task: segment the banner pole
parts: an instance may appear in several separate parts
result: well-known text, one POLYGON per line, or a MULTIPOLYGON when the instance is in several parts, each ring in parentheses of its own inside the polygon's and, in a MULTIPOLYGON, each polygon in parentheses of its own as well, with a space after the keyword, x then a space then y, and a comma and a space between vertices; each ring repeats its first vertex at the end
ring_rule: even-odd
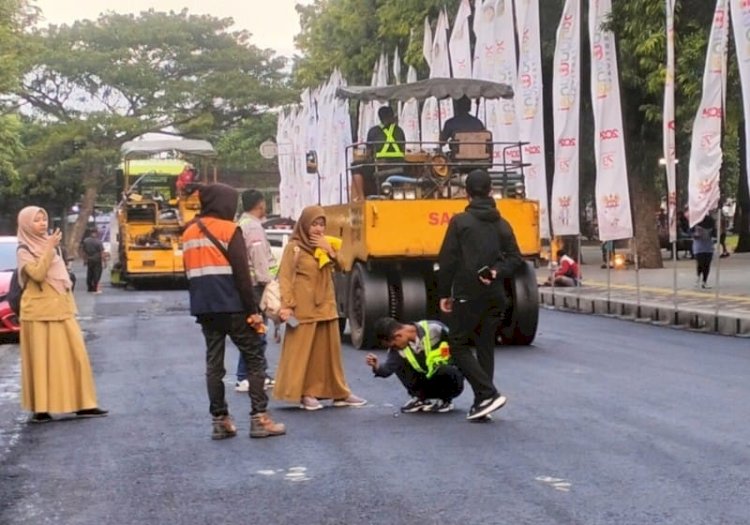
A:
POLYGON ((640 287, 640 270, 637 239, 634 235, 633 240, 635 267, 636 291, 636 307, 635 318, 639 320, 641 312, 640 287))
MULTIPOLYGON (((720 281, 721 257, 716 257, 715 288, 715 292, 714 331, 718 332, 719 328, 720 292, 720 281)), ((714 257, 717 251, 718 245, 718 241, 721 237, 721 208, 719 208, 717 214, 717 219, 716 224, 717 242, 713 246, 712 258, 714 257)))

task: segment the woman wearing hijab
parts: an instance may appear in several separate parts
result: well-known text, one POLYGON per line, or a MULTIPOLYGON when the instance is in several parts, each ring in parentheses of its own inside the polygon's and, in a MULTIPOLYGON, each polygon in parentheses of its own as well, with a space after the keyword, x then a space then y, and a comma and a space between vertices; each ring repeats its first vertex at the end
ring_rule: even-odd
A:
POLYGON ((274 398, 300 404, 300 408, 307 410, 316 410, 324 408, 319 399, 333 399, 333 406, 363 406, 367 401, 352 394, 347 385, 342 364, 339 325, 332 275, 337 253, 332 244, 337 244, 324 236, 326 224, 325 211, 319 206, 311 206, 304 209, 295 226, 292 236, 283 253, 278 272, 281 295, 281 319, 287 323, 274 390, 274 398))
POLYGON ((74 413, 80 417, 105 417, 108 412, 98 407, 93 377, 82 333, 75 317, 77 310, 71 289, 72 285, 65 263, 59 253, 61 234, 59 229, 48 235, 48 215, 44 209, 30 205, 20 211, 18 217, 18 242, 17 257, 19 282, 24 289, 20 307, 20 341, 22 372, 22 407, 34 413, 31 422, 41 423, 53 420, 50 413, 74 413))

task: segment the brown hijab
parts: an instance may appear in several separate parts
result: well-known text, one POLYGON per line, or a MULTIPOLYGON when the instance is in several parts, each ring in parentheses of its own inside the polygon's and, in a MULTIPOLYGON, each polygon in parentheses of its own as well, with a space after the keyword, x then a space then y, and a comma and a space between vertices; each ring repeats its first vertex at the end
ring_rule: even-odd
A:
POLYGON ((299 247, 312 255, 314 252, 315 248, 312 244, 309 234, 310 227, 315 220, 319 218, 325 218, 325 210, 320 206, 315 205, 304 208, 294 228, 291 239, 295 241, 299 247))
MULTIPOLYGON (((19 245, 25 245, 28 249, 17 249, 17 261, 19 282, 23 285, 24 281, 22 269, 27 264, 36 262, 48 248, 47 240, 49 236, 45 233, 41 235, 36 232, 33 225, 35 216, 41 212, 48 218, 47 212, 42 208, 34 206, 29 206, 22 209, 18 215, 18 229, 17 234, 19 245)), ((44 280, 59 293, 65 293, 72 288, 72 284, 65 263, 59 253, 56 252, 44 280)))
MULTIPOLYGON (((310 227, 315 220, 319 218, 325 218, 325 210, 320 206, 315 205, 304 208, 298 220, 295 225, 292 235, 291 240, 296 242, 301 249, 313 255, 315 248, 312 244, 309 234, 310 227)), ((329 288, 332 288, 332 280, 330 276, 330 265, 327 265, 320 271, 327 272, 327 277, 315 279, 314 302, 316 306, 323 304, 328 296, 329 288)))

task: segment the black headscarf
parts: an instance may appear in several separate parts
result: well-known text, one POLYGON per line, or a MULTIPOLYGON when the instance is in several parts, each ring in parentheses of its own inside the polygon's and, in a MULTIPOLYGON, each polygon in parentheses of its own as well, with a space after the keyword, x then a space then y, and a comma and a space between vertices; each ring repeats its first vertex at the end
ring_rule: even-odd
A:
POLYGON ((203 185, 198 188, 201 207, 199 217, 212 217, 227 220, 233 220, 237 211, 238 200, 239 196, 237 190, 225 184, 219 183, 214 184, 203 185))

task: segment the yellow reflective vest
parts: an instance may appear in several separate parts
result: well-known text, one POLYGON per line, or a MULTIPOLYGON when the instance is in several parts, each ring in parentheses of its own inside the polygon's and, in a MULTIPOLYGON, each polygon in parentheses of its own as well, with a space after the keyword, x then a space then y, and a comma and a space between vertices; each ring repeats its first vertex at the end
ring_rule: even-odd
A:
POLYGON ((422 340, 425 354, 425 358, 427 370, 424 370, 418 361, 410 346, 407 346, 403 351, 404 357, 416 371, 426 375, 427 378, 431 378, 440 366, 447 365, 451 358, 449 344, 444 341, 434 348, 429 335, 429 327, 427 321, 422 321, 418 324, 423 328, 425 334, 422 340))

